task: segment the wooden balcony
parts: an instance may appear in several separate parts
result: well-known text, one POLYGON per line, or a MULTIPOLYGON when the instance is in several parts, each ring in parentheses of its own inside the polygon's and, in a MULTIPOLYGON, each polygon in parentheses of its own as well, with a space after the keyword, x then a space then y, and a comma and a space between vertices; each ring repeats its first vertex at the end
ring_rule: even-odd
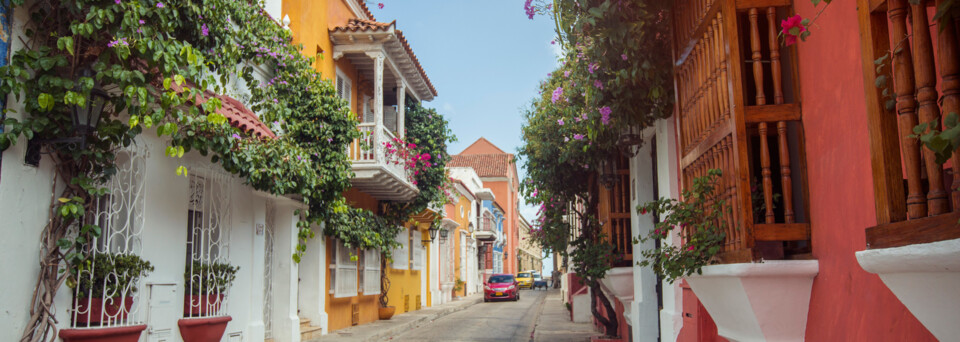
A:
POLYGON ((864 78, 868 85, 881 84, 887 87, 865 87, 878 225, 866 229, 867 246, 871 249, 899 247, 917 244, 960 239, 960 179, 956 171, 960 169, 960 159, 956 155, 944 165, 936 163, 934 154, 912 137, 914 126, 920 123, 941 122, 948 112, 960 113, 960 45, 957 21, 945 25, 932 19, 935 7, 943 1, 920 0, 915 5, 905 0, 858 0, 864 78), (875 61, 890 53, 892 47, 898 47, 880 66, 875 61), (887 101, 893 101, 894 106, 887 106, 887 101))
POLYGON ((732 213, 726 217, 725 237, 720 258, 723 263, 733 263, 777 259, 805 258, 810 250, 810 230, 806 212, 807 205, 803 153, 803 137, 794 51, 778 42, 779 23, 792 13, 792 2, 780 0, 680 0, 674 6, 675 57, 674 74, 676 83, 678 128, 681 154, 682 182, 686 188, 696 178, 705 176, 711 168, 723 171, 718 195, 732 206, 732 213))
POLYGON ((381 200, 397 200, 402 201, 409 200, 417 195, 418 189, 411 182, 408 174, 404 167, 404 161, 387 153, 385 143, 392 143, 396 135, 384 126, 373 123, 365 123, 357 126, 363 135, 349 146, 349 155, 353 162, 352 167, 355 175, 352 181, 352 186, 381 200))

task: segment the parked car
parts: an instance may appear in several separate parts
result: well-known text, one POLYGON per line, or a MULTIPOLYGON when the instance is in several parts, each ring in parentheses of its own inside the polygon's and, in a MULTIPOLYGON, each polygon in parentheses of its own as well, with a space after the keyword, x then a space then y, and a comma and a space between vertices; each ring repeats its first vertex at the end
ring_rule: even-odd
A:
POLYGON ((537 289, 541 288, 545 290, 549 289, 548 288, 548 284, 547 280, 543 279, 541 275, 538 273, 534 273, 533 284, 532 288, 537 289))
POLYGON ((484 285, 484 302, 497 299, 506 299, 515 301, 519 301, 519 291, 518 284, 513 274, 497 274, 491 276, 484 285))
POLYGON ((534 279, 533 276, 534 273, 531 271, 525 271, 517 274, 516 279, 518 283, 518 287, 522 289, 524 288, 528 289, 532 288, 534 279))

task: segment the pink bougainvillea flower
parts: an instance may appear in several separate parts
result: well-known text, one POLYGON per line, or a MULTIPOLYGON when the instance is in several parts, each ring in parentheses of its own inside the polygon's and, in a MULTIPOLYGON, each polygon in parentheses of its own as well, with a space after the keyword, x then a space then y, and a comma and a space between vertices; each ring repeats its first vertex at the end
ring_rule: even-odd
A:
POLYGON ((145 25, 145 21, 143 20, 139 20, 139 22, 138 20, 139 24, 143 25, 144 23, 145 25))
POLYGON ((164 8, 164 4, 162 2, 158 2, 156 6, 158 8, 164 8))
POLYGON ((115 4, 120 4, 121 2, 121 0, 115 0, 115 4))
POLYGON ((558 125, 563 126, 564 124, 564 122, 562 118, 557 120, 558 125))
POLYGON ((377 5, 379 9, 383 9, 384 8, 384 4, 381 2, 382 3, 378 3, 378 5, 377 5))
POLYGON ((602 81, 598 80, 595 80, 594 84, 594 88, 595 87, 602 90, 603 89, 603 85, 602 81))
POLYGON ((612 111, 609 106, 605 106, 601 108, 600 107, 599 111, 601 115, 601 120, 604 125, 608 125, 612 111))
POLYGON ((563 88, 559 86, 554 90, 554 92, 552 93, 552 97, 551 99, 553 104, 555 104, 562 96, 563 92, 563 88))
POLYGON ((569 142, 569 137, 564 137, 564 142, 569 142))
POLYGON ((640 213, 641 215, 645 215, 647 213, 647 209, 645 208, 641 208, 640 213))
POLYGON ((628 60, 628 56, 626 54, 622 54, 621 57, 623 61, 624 61, 628 60))
POLYGON ((551 45, 555 45, 556 43, 555 39, 554 41, 553 39, 550 43, 551 45))
POLYGON ((566 71, 564 71, 564 77, 569 77, 570 73, 570 71, 568 70, 566 71))
POLYGON ((532 20, 534 16, 536 13, 536 9, 532 4, 532 0, 526 0, 524 6, 525 13, 527 14, 528 18, 532 20))
POLYGON ((590 63, 588 66, 588 72, 592 74, 599 69, 599 67, 597 63, 590 63))
POLYGON ((576 140, 583 140, 585 136, 581 134, 574 134, 573 138, 576 140))
POLYGON ((692 245, 691 245, 690 246, 689 245, 687 249, 688 251, 692 251, 696 248, 692 245))
POLYGON ((201 32, 203 36, 208 36, 209 34, 209 29, 205 23, 203 23, 201 28, 202 32, 201 32))
POLYGON ((785 38, 785 42, 787 46, 795 44, 798 38, 802 32, 806 31, 806 27, 803 25, 803 19, 799 14, 794 16, 786 19, 781 22, 782 29, 782 33, 785 38))

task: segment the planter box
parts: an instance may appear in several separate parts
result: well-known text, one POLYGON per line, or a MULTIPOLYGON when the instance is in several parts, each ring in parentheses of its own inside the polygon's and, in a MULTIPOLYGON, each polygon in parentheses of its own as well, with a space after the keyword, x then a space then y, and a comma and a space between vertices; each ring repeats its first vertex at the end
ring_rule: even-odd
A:
POLYGON ((218 313, 223 302, 224 295, 206 294, 208 295, 188 295, 184 297, 184 315, 188 317, 196 317, 205 316, 218 313))
POLYGON ((137 342, 140 338, 142 331, 146 329, 146 325, 103 328, 65 329, 61 330, 58 335, 64 342, 137 342))
POLYGON ((386 307, 382 307, 378 308, 378 313, 380 321, 381 320, 389 320, 395 313, 396 307, 394 306, 390 306, 386 307))
POLYGON ((125 320, 130 312, 133 301, 133 297, 126 297, 124 298, 116 298, 104 300, 103 298, 90 298, 77 300, 75 309, 77 313, 74 318, 74 322, 78 325, 85 326, 96 325, 100 324, 103 318, 109 318, 108 321, 112 323, 121 322, 125 320), (121 303, 123 308, 121 313, 121 303))
POLYGON ((205 342, 220 341, 225 331, 228 322, 233 319, 229 316, 218 316, 220 317, 200 318, 190 318, 180 319, 178 322, 179 329, 184 342, 205 342))
POLYGON ((814 278, 818 273, 818 260, 778 260, 759 263, 745 263, 703 266, 701 275, 696 275, 685 278, 688 283, 716 323, 719 335, 732 341, 804 341, 811 291, 814 278))

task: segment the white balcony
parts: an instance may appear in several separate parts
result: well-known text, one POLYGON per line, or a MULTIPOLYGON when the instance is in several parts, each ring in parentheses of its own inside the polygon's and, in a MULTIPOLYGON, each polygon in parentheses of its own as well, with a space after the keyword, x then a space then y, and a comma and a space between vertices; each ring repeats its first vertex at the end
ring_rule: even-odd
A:
POLYGON ((403 201, 413 199, 418 193, 418 189, 411 182, 403 161, 395 155, 388 155, 385 143, 392 143, 396 135, 384 126, 373 123, 364 123, 357 126, 363 136, 350 145, 349 155, 353 162, 352 168, 355 174, 352 180, 353 187, 381 200, 396 200, 403 201))

